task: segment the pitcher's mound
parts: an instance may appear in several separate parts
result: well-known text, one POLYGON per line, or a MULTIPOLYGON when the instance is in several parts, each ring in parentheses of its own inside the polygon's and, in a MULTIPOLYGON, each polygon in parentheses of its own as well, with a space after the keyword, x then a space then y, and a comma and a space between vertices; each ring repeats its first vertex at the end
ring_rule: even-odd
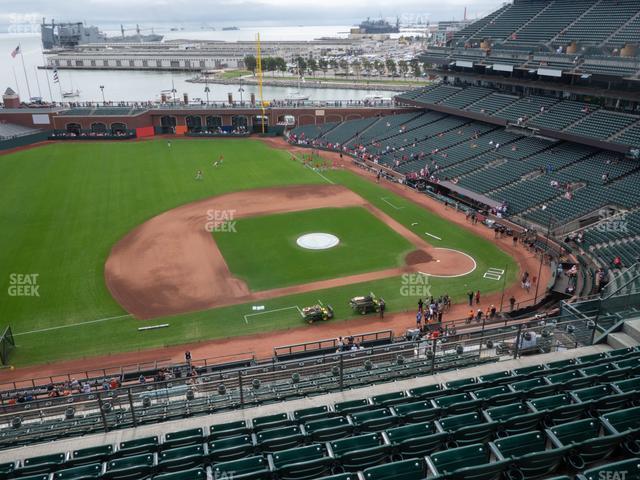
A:
POLYGON ((329 249, 339 244, 339 238, 334 235, 326 233, 311 233, 300 236, 296 241, 299 246, 306 249, 315 250, 320 250, 329 249))
POLYGON ((427 263, 432 261, 433 257, 424 251, 422 250, 414 250, 405 257, 405 261, 407 265, 413 265, 427 263))

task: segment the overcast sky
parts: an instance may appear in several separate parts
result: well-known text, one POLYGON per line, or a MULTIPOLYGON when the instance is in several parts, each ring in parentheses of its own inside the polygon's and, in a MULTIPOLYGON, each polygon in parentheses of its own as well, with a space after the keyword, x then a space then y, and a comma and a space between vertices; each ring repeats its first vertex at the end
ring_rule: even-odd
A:
POLYGON ((336 0, 123 0, 0 0, 0 25, 33 21, 39 22, 41 17, 54 18, 58 21, 84 21, 95 24, 106 24, 115 22, 166 23, 192 22, 214 24, 236 23, 241 24, 256 24, 263 23, 287 25, 346 25, 355 23, 368 16, 394 18, 398 16, 404 19, 420 17, 435 21, 440 20, 461 19, 466 5, 470 19, 486 14, 500 6, 504 1, 489 0, 336 0))

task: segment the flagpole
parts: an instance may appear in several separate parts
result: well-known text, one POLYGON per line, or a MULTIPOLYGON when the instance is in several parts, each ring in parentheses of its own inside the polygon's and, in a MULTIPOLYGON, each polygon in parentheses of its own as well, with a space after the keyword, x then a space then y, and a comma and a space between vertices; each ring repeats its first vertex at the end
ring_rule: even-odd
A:
POLYGON ((38 92, 39 97, 42 101, 42 96, 41 89, 38 76, 38 71, 37 66, 34 65, 34 69, 36 81, 37 82, 38 92))
POLYGON ((31 98, 30 84, 29 86, 29 83, 23 55, 21 46, 19 44, 20 48, 19 52, 21 57, 24 74, 27 87, 27 89, 29 97, 29 102, 31 98))
POLYGON ((17 76, 16 73, 15 68, 13 65, 12 67, 14 78, 16 85, 16 91, 18 95, 19 97, 20 95, 20 88, 18 82, 17 76))
POLYGON ((52 93, 48 72, 47 64, 45 59, 44 52, 42 55, 44 66, 44 70, 47 81, 48 89, 51 103, 53 103, 53 98, 52 93))

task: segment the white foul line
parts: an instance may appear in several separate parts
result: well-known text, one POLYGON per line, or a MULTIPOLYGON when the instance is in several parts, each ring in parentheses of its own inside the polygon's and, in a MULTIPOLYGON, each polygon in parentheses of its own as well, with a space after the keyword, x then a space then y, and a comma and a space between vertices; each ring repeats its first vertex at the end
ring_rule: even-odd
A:
POLYGON ((244 320, 247 325, 248 323, 248 317, 253 316, 261 315, 263 314, 275 312, 288 310, 293 309, 297 309, 297 310, 301 317, 303 317, 303 314, 300 308, 296 305, 295 306, 285 307, 277 309, 271 310, 267 310, 260 312, 255 313, 247 314, 244 315, 244 320))
POLYGON ((110 320, 131 317, 130 313, 124 315, 102 318, 100 319, 77 323, 52 327, 13 334, 14 337, 18 336, 44 332, 49 331, 66 328, 96 323, 102 322, 110 320))
POLYGON ((389 205, 393 208, 397 210, 403 209, 405 207, 399 207, 393 204, 387 200, 387 197, 380 197, 382 201, 383 201, 389 205))
POLYGON ((427 235, 438 240, 442 240, 441 238, 432 234, 428 232, 425 232, 425 235, 427 235))

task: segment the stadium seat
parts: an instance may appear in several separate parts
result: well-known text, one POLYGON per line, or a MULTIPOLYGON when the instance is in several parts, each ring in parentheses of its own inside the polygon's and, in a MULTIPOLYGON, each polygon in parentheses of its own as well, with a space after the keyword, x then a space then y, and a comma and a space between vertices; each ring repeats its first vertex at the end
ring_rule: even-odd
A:
POLYGON ((435 405, 443 410, 443 414, 452 415, 471 412, 476 410, 482 405, 482 400, 473 398, 470 393, 466 392, 452 395, 438 397, 432 400, 435 405))
POLYGON ((399 404, 404 403, 411 400, 411 398, 408 398, 406 392, 402 391, 397 391, 399 392, 394 392, 375 396, 371 397, 371 400, 374 405, 381 406, 391 406, 399 404))
POLYGON ((557 391, 558 387, 548 382, 542 377, 538 377, 527 380, 512 383, 510 388, 521 394, 522 399, 528 399, 547 396, 553 394, 557 391))
POLYGON ((615 389, 622 393, 631 392, 638 392, 640 395, 640 377, 628 378, 630 379, 616 381, 612 385, 615 389))
POLYGON ((622 409, 629 405, 633 397, 633 392, 623 393, 619 393, 613 389, 614 388, 607 384, 605 385, 599 385, 582 389, 570 391, 570 395, 578 402, 590 402, 592 412, 597 415, 617 410, 622 409))
POLYGON ((52 479, 55 480, 88 480, 98 478, 101 476, 102 468, 102 463, 93 463, 60 470, 54 473, 52 479))
POLYGON ((14 462, 8 462, 6 463, 0 464, 0 478, 4 479, 8 477, 14 472, 16 467, 16 463, 14 462))
POLYGON ((190 445, 164 450, 158 454, 158 469, 161 471, 175 471, 193 468, 200 466, 204 463, 205 457, 204 449, 202 444, 197 444, 195 445, 190 445))
POLYGON ((624 434, 624 439, 622 445, 623 449, 631 455, 640 456, 640 407, 634 407, 625 410, 621 410, 605 414, 600 418, 604 429, 611 434, 624 434))
POLYGON ((442 418, 436 421, 435 424, 439 431, 448 432, 450 437, 449 440, 456 446, 462 446, 479 443, 483 443, 491 439, 498 426, 497 422, 490 421, 474 412, 442 418))
POLYGON ((78 466, 83 465, 103 462, 109 459, 109 458, 113 453, 113 446, 110 444, 103 445, 81 449, 71 451, 69 459, 67 463, 69 465, 78 466))
POLYGON ((332 415, 327 406, 323 405, 324 406, 312 407, 304 409, 295 410, 293 413, 293 418, 299 422, 297 423, 303 423, 314 420, 327 418, 327 417, 332 415))
POLYGON ((550 396, 534 399, 526 403, 533 412, 544 412, 543 422, 548 426, 569 422, 583 417, 591 406, 588 402, 584 403, 571 403, 571 397, 567 394, 559 394, 550 396))
POLYGON ((358 477, 357 473, 342 473, 340 474, 332 475, 324 477, 319 478, 316 480, 358 480, 359 477, 358 477))
POLYGON ((432 476, 443 476, 447 478, 459 480, 495 480, 499 479, 509 466, 509 460, 500 460, 492 463, 490 462, 491 452, 489 448, 481 443, 452 449, 432 454, 426 458, 428 468, 432 476))
POLYGON ((501 460, 508 459, 512 462, 509 468, 508 478, 521 478, 525 480, 544 477, 554 473, 562 464, 564 457, 568 452, 570 447, 555 448, 546 450, 547 437, 538 431, 524 433, 503 438, 491 443, 490 447, 497 458, 501 460))
POLYGON ((367 399, 363 398, 363 399, 341 402, 334 404, 334 410, 339 414, 344 414, 358 412, 363 410, 367 410, 371 405, 367 399))
POLYGON ((439 384, 433 384, 425 386, 415 388, 408 390, 411 397, 423 399, 429 399, 437 396, 442 394, 442 386, 439 384))
POLYGON ((525 378, 534 377, 542 375, 546 372, 544 365, 532 365, 532 366, 517 368, 513 370, 514 376, 525 379, 525 378))
POLYGON ((376 433, 371 433, 354 437, 337 440, 329 443, 330 449, 330 454, 335 457, 338 464, 346 471, 354 472, 360 470, 383 463, 388 460, 391 450, 391 446, 385 443, 381 435, 376 433))
POLYGON ((219 463, 213 466, 213 474, 215 479, 230 478, 237 480, 267 480, 271 478, 272 473, 267 460, 261 456, 257 456, 226 462, 219 463))
POLYGON ((583 375, 578 369, 576 369, 545 376, 547 380, 550 384, 557 385, 558 390, 570 390, 589 386, 593 383, 594 379, 583 375))
POLYGON ((601 428, 601 422, 596 419, 585 419, 559 425, 546 430, 548 436, 552 443, 558 448, 566 446, 570 447, 570 451, 567 457, 567 461, 571 467, 577 471, 582 470, 588 464, 608 458, 613 452, 624 440, 624 434, 615 434, 605 431, 605 435, 599 436, 601 428))
POLYGON ((269 416, 257 417, 252 419, 252 426, 254 431, 257 431, 265 429, 272 429, 292 425, 293 422, 289 419, 287 413, 279 413, 281 414, 267 415, 269 416))
POLYGON ((524 405, 520 403, 494 407, 482 411, 489 421, 494 421, 498 422, 497 432, 500 437, 505 434, 512 435, 527 432, 536 428, 541 422, 544 416, 544 412, 532 412, 524 405))
POLYGON ((264 451, 269 452, 288 449, 304 444, 304 436, 298 426, 286 426, 279 428, 275 428, 261 431, 256 434, 257 445, 264 451))
POLYGON ((223 437, 218 439, 212 440, 208 443, 208 454, 211 461, 215 463, 233 460, 251 456, 255 453, 255 447, 251 436, 246 434, 228 437, 223 437))
POLYGON ((171 432, 166 434, 162 445, 162 449, 172 448, 189 445, 192 445, 204 442, 204 433, 202 428, 196 428, 175 432, 171 432))
POLYGON ((584 471, 575 478, 578 480, 620 480, 623 478, 626 480, 636 480, 640 479, 640 458, 632 458, 616 462, 609 463, 593 468, 584 471))
POLYGON ((425 469, 423 461, 417 458, 402 460, 383 465, 368 468, 363 471, 363 475, 366 480, 421 480, 425 478, 425 469))
POLYGON ((505 385, 499 385, 494 387, 478 390, 474 390, 473 395, 477 398, 483 400, 483 407, 505 405, 516 402, 522 396, 517 392, 515 392, 505 385))
POLYGON ((344 417, 334 417, 332 418, 310 421, 304 424, 304 430, 313 442, 320 442, 334 440, 352 435, 354 428, 353 424, 344 417))
POLYGON ((458 393, 470 390, 477 388, 476 383, 476 378, 470 377, 448 382, 445 383, 445 387, 453 392, 457 392, 458 393))
POLYGON ((33 474, 45 473, 54 471, 60 468, 66 462, 66 455, 63 453, 58 453, 54 454, 51 454, 28 458, 23 461, 19 469, 16 469, 16 475, 21 476, 25 476, 33 474))
POLYGON ((352 421, 357 431, 366 432, 373 432, 385 429, 397 424, 398 419, 389 408, 385 408, 372 410, 352 413, 351 416, 352 421))
POLYGON ((420 423, 402 426, 386 430, 385 433, 392 447, 393 453, 405 459, 424 456, 439 450, 444 447, 449 437, 449 432, 438 432, 433 422, 420 423))
POLYGON ((417 423, 432 420, 440 416, 441 410, 442 409, 434 407, 430 400, 420 400, 420 401, 396 405, 392 408, 401 423, 417 423))
POLYGON ((272 454, 272 461, 278 478, 285 480, 310 480, 330 473, 330 469, 333 462, 332 458, 326 455, 325 449, 319 445, 312 445, 283 451, 272 454))
POLYGON ((502 371, 480 376, 479 375, 478 380, 483 384, 487 384, 487 387, 500 385, 518 380, 512 375, 511 371, 502 371))
MULTIPOLYGON (((200 467, 195 469, 187 470, 179 472, 156 475, 153 478, 153 480, 201 480, 199 479, 205 480, 207 477, 206 471, 200 467)), ((217 477, 223 480, 225 477, 217 477)), ((228 478, 234 478, 232 477, 226 477, 228 478)))
POLYGON ((152 473, 154 468, 154 455, 150 453, 124 457, 111 460, 106 463, 106 470, 102 476, 106 479, 135 479, 144 478, 152 473))
POLYGON ((157 451, 159 447, 158 436, 153 436, 151 437, 146 437, 134 440, 122 442, 119 444, 118 449, 114 455, 118 457, 137 455, 145 453, 152 453, 157 451))
POLYGON ((219 424, 210 426, 209 435, 210 439, 214 439, 232 436, 236 436, 250 433, 245 421, 243 420, 223 424, 219 424))

